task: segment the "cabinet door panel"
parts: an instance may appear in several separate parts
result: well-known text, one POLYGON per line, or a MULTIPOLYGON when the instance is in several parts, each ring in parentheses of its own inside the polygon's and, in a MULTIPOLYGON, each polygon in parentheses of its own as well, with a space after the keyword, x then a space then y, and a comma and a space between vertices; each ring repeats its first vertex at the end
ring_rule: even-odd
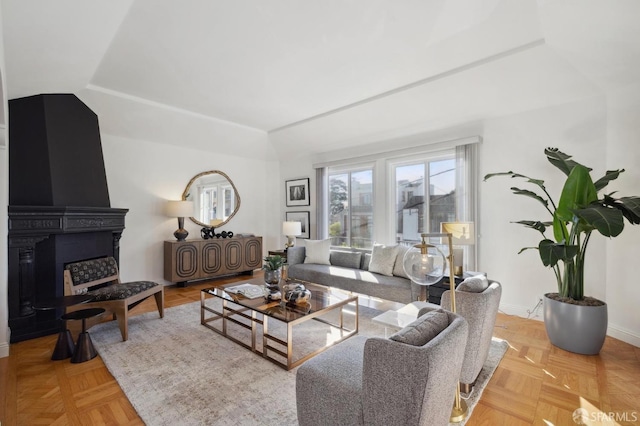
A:
POLYGON ((213 276, 221 270, 222 264, 221 260, 222 258, 222 251, 221 244, 217 242, 206 242, 202 244, 202 277, 213 276))
POLYGON ((262 259, 262 249, 261 240, 256 238, 252 238, 247 240, 245 244, 244 269, 247 270, 251 270, 256 269, 261 267, 262 259))

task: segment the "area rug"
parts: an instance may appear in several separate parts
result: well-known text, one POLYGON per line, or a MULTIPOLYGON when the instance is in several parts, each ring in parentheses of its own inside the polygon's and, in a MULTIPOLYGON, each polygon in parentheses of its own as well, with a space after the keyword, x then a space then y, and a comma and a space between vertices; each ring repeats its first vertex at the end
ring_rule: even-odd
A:
MULTIPOLYGON (((295 381, 296 369, 286 371, 269 361, 205 327, 200 324, 200 301, 164 310, 166 316, 160 320, 156 311, 129 318, 129 340, 123 343, 116 322, 102 323, 91 328, 90 334, 100 356, 146 425, 296 425, 295 381)), ((294 331, 294 348, 319 344, 318 335, 323 343, 335 338, 335 331, 316 321, 308 321, 294 331)), ((489 379, 506 351, 506 342, 493 341, 490 355, 472 394, 466 401, 471 413, 489 379)), ((370 320, 381 312, 360 306, 359 334, 367 336, 385 336, 385 327, 370 320)), ((276 334, 280 332, 277 321, 270 321, 270 332, 276 334)))

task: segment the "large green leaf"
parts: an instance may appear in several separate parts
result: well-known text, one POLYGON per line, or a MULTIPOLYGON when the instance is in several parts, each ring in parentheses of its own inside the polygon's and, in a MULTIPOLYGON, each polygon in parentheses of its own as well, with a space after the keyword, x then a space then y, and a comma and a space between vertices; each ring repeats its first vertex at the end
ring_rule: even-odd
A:
POLYGON ((522 178, 527 180, 527 182, 534 184, 544 189, 544 182, 543 180, 531 178, 527 176, 510 171, 504 172, 493 173, 485 175, 484 180, 485 181, 493 177, 500 176, 509 176, 512 178, 522 178))
MULTIPOLYGON (((580 165, 580 164, 572 160, 570 155, 565 154, 556 148, 546 148, 544 152, 547 157, 548 161, 559 169, 568 176, 576 165, 580 165)), ((589 171, 592 169, 588 169, 589 171)))
POLYGON ((623 197, 619 199, 615 199, 610 196, 612 195, 605 195, 603 202, 604 204, 615 208, 621 211, 625 218, 632 224, 640 224, 640 197, 635 196, 629 197, 623 197))
POLYGON ((624 227, 623 215, 621 211, 615 208, 601 205, 602 204, 593 204, 585 208, 576 210, 575 214, 583 220, 588 225, 598 230, 603 236, 610 237, 615 237, 621 233, 624 227))
POLYGON ((567 227, 564 221, 562 221, 558 218, 557 214, 553 214, 553 231, 556 242, 564 241, 569 239, 569 235, 567 227))
POLYGON ((561 244, 556 243, 551 240, 545 239, 540 242, 538 247, 541 259, 544 265, 553 267, 560 261, 566 261, 575 257, 578 252, 578 246, 561 244))
POLYGON ((525 226, 526 227, 534 229, 542 233, 544 233, 548 225, 549 227, 551 223, 547 222, 534 221, 526 220, 520 220, 522 221, 518 221, 514 222, 525 226))
POLYGON ((609 182, 614 180, 618 178, 620 174, 626 170, 622 169, 620 170, 608 170, 604 176, 596 181, 594 184, 596 188, 597 191, 599 191, 608 185, 609 182))
POLYGON ((556 211, 557 216, 559 220, 567 222, 572 220, 575 210, 584 207, 597 200, 597 192, 589 174, 589 169, 581 165, 576 165, 570 173, 564 185, 556 211))
POLYGON ((534 199, 538 201, 544 205, 545 207, 548 206, 548 201, 537 194, 531 191, 514 187, 509 188, 512 190, 514 194, 526 196, 534 199))

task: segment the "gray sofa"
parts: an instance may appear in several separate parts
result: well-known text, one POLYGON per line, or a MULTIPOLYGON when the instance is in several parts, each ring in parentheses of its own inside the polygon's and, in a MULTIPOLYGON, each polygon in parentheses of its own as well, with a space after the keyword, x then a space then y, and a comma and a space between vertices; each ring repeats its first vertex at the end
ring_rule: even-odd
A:
POLYGON ((292 279, 310 282, 368 295, 370 296, 403 303, 409 303, 419 299, 422 290, 420 286, 412 282, 408 278, 396 275, 389 276, 367 271, 371 254, 367 252, 342 250, 330 250, 330 265, 310 263, 305 263, 306 252, 304 246, 295 246, 287 250, 288 276, 292 279))

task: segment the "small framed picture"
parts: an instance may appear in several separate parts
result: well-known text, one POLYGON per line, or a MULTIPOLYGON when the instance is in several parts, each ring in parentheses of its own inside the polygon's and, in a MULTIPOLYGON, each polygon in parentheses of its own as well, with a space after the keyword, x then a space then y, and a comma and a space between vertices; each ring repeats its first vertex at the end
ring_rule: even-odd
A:
POLYGON ((310 206, 309 182, 309 178, 301 178, 303 179, 289 180, 285 182, 286 205, 287 207, 302 206, 310 206))
POLYGON ((301 233, 298 237, 302 239, 310 239, 310 211, 305 211, 303 212, 286 212, 286 221, 296 221, 301 223, 301 233))

